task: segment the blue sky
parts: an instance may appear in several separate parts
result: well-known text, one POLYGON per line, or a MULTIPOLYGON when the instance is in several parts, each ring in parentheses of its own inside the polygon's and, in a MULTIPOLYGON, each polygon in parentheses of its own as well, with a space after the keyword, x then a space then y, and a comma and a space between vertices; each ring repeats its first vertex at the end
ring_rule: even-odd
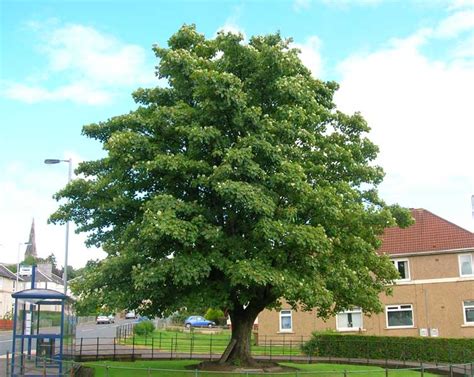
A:
MULTIPOLYGON (((295 47, 300 48, 302 60, 317 78, 339 81, 341 88, 335 100, 341 110, 348 112, 361 111, 372 127, 371 138, 382 148, 378 161, 386 170, 386 178, 379 190, 388 203, 396 202, 408 207, 425 208, 467 229, 474 230, 471 214, 471 196, 474 192, 473 142, 474 132, 474 0, 390 0, 198 1, 24 1, 0 0, 0 172, 0 262, 16 262, 19 242, 26 242, 31 221, 35 217, 38 250, 41 257, 54 252, 61 265, 64 251, 64 227, 46 224, 47 217, 57 207, 51 196, 67 181, 67 165, 44 165, 44 158, 72 158, 74 162, 98 158, 103 154, 100 145, 80 135, 82 126, 133 110, 135 106, 130 95, 135 88, 162 85, 153 75, 157 62, 151 50, 153 44, 165 45, 169 37, 184 23, 193 23, 209 38, 221 29, 243 33, 246 37, 280 31, 283 36, 293 38, 295 47)), ((98 250, 84 248, 83 236, 72 234, 69 261, 77 267, 104 255, 98 250)))

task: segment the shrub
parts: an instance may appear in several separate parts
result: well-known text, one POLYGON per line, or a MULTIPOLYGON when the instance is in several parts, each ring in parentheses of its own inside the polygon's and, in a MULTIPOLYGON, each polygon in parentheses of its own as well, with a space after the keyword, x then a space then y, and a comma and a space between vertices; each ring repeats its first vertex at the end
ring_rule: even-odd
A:
POLYGON ((312 338, 301 346, 302 351, 307 355, 325 357, 359 358, 376 359, 405 360, 429 362, 438 362, 459 363, 472 362, 474 359, 474 339, 470 338, 438 338, 374 336, 330 334, 313 333, 312 338))
POLYGON ((219 309, 209 308, 206 313, 204 317, 208 320, 210 321, 214 321, 217 325, 222 325, 222 326, 226 324, 226 319, 223 311, 219 309))
POLYGON ((140 322, 134 326, 133 331, 135 335, 141 336, 145 336, 150 334, 155 330, 155 326, 154 325, 149 319, 145 321, 140 322))

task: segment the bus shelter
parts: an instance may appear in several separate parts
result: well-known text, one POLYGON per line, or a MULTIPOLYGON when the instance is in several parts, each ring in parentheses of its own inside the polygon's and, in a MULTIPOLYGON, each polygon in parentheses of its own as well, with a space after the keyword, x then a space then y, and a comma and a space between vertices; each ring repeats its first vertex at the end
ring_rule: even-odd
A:
POLYGON ((69 375, 74 353, 75 343, 76 321, 72 308, 73 301, 66 295, 55 290, 34 288, 17 292, 11 295, 15 299, 13 338, 11 365, 11 376, 65 376, 69 375))

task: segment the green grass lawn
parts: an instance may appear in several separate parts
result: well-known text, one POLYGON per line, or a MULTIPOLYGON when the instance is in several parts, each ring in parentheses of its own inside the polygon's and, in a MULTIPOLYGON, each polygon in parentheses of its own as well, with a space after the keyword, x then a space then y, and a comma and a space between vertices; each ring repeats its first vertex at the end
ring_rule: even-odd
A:
MULTIPOLYGON (((184 332, 174 331, 156 330, 152 335, 146 336, 136 336, 133 338, 129 337, 122 339, 121 344, 132 345, 133 341, 137 347, 145 347, 149 348, 153 347, 156 351, 179 353, 199 354, 220 353, 224 351, 230 340, 230 330, 225 330, 217 334, 210 334, 195 332, 184 332)), ((269 343, 265 346, 252 346, 252 354, 269 356, 272 355, 281 355, 285 356, 292 355, 302 355, 299 346, 299 342, 285 340, 283 344, 275 344, 269 343)))
MULTIPOLYGON (((95 377, 123 377, 127 376, 140 377, 192 377, 196 376, 203 377, 214 377, 218 376, 233 377, 241 377, 247 375, 243 373, 207 372, 186 369, 186 367, 198 364, 196 360, 170 360, 158 361, 115 362, 102 362, 84 363, 84 365, 91 367, 95 370, 95 377)), ((289 366, 298 369, 298 372, 272 373, 264 373, 266 377, 296 376, 307 377, 343 377, 346 370, 347 376, 360 377, 364 376, 377 377, 385 377, 386 373, 382 368, 370 366, 347 365, 333 364, 324 364, 322 363, 314 364, 281 363, 281 365, 289 366)), ((420 372, 397 369, 392 369, 388 371, 388 376, 399 377, 411 377, 420 376, 420 372)), ((424 377, 433 377, 437 375, 424 372, 424 377)))

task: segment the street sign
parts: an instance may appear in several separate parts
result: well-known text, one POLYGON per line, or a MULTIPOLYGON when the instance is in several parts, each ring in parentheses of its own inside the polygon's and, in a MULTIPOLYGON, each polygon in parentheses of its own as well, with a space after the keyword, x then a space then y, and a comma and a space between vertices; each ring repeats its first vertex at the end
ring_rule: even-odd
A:
POLYGON ((31 276, 32 274, 32 266, 20 266, 19 275, 22 276, 31 276))

